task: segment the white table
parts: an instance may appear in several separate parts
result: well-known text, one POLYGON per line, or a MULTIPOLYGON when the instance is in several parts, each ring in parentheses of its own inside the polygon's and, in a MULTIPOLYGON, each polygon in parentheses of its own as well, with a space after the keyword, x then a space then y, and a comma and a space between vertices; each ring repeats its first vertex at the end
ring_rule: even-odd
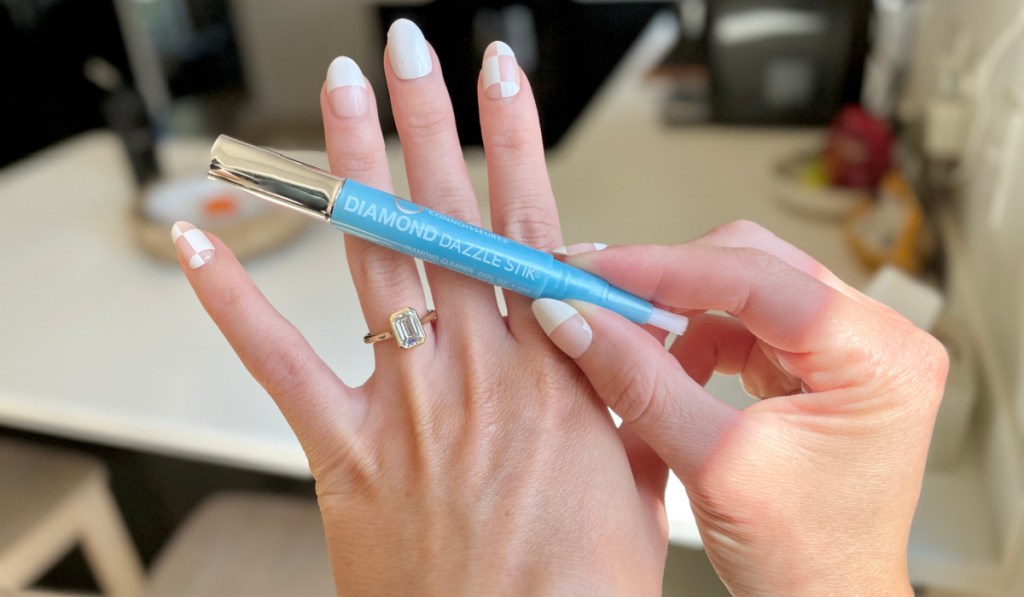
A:
MULTIPOLYGON (((292 433, 270 399, 249 376, 201 308, 177 267, 153 260, 136 247, 125 223, 133 192, 129 170, 112 135, 93 133, 74 138, 0 172, 0 424, 54 435, 298 477, 309 477, 308 465, 292 433)), ((643 81, 643 73, 673 41, 676 27, 664 19, 653 24, 549 161, 567 242, 669 242, 685 240, 735 218, 755 220, 800 245, 855 285, 866 277, 850 252, 837 226, 807 220, 782 210, 770 195, 772 165, 783 156, 821 143, 821 131, 726 129, 716 127, 665 129, 658 120, 663 89, 643 81)), ((247 263, 247 269, 270 300, 302 333, 347 383, 360 384, 372 370, 372 352, 360 340, 365 331, 343 255, 342 236, 327 226, 311 226, 303 238, 285 249, 247 263)), ((169 173, 205 172, 210 139, 165 142, 161 157, 169 173)), ((671 493, 674 539, 699 544, 682 491, 678 486, 671 493)), ((487 197, 482 151, 466 154, 472 179, 481 197, 487 197)), ((389 144, 398 193, 407 195, 397 143, 389 144)), ((716 379, 716 389, 735 394, 735 385, 716 379)))

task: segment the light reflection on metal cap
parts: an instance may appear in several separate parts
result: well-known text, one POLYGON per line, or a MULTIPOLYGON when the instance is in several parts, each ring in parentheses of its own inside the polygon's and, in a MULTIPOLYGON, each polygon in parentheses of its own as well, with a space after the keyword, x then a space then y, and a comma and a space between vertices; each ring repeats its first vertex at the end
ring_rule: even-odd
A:
POLYGON ((329 220, 334 203, 344 184, 345 179, 336 177, 324 171, 265 148, 255 146, 221 134, 212 146, 208 176, 213 179, 226 181, 260 197, 296 210, 320 220, 329 220))

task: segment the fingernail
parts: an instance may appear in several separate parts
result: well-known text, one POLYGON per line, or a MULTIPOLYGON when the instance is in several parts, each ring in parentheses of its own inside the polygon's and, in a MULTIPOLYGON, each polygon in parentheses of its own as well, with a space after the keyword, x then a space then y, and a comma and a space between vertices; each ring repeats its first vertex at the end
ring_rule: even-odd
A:
POLYGON ((574 359, 582 355, 592 343, 593 335, 592 329, 579 312, 567 303, 555 299, 543 298, 533 301, 532 308, 534 314, 545 333, 549 336, 555 345, 570 357, 574 359))
POLYGON ((340 118, 358 116, 365 113, 368 107, 368 94, 364 76, 356 63, 351 59, 345 56, 339 56, 332 61, 327 72, 326 82, 330 107, 333 114, 340 118))
POLYGON ((564 256, 572 256, 596 251, 600 251, 606 248, 609 245, 602 243, 578 243, 571 245, 557 248, 550 251, 552 254, 564 256))
POLYGON ((418 78, 429 74, 432 69, 432 62, 426 41, 421 31, 413 22, 406 19, 397 19, 390 27, 387 35, 388 41, 388 52, 392 69, 399 78, 405 80, 418 78))
POLYGON ((498 99, 511 97, 517 95, 520 89, 519 69, 513 51, 505 42, 495 41, 488 46, 484 54, 482 69, 482 76, 485 94, 491 99, 498 99))
POLYGON ((199 268, 214 259, 215 249, 208 237, 200 230, 188 222, 178 221, 172 227, 172 241, 180 255, 186 260, 190 268, 194 270, 199 268))

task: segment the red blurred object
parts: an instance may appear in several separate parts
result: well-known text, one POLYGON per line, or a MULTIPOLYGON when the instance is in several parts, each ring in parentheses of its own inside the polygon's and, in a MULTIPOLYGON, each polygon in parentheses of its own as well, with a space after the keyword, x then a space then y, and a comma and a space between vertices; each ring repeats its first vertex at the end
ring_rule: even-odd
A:
POLYGON ((831 184, 842 187, 865 188, 875 188, 890 167, 892 135, 887 124, 871 115, 858 105, 848 105, 841 110, 831 124, 827 146, 824 155, 825 170, 831 184))

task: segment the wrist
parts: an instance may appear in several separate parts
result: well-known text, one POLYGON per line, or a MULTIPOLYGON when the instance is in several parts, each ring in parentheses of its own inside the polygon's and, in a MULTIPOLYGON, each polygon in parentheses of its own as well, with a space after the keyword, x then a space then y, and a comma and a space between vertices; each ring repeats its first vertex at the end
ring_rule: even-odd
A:
POLYGON ((913 597, 914 593, 904 566, 902 571, 884 570, 888 566, 870 565, 861 568, 844 572, 838 569, 832 572, 823 572, 815 577, 806 577, 804 581, 786 590, 784 594, 796 597, 804 596, 813 597, 822 595, 841 596, 851 596, 869 595, 883 597, 913 597))
POLYGON ((845 559, 832 557, 819 551, 817 557, 794 557, 782 559, 767 567, 758 566, 741 570, 716 568, 722 580, 734 596, 750 596, 786 595, 791 597, 846 596, 870 595, 875 596, 912 597, 914 593, 909 580, 906 558, 881 555, 868 558, 845 559))
POLYGON ((851 596, 869 595, 881 597, 913 597, 914 593, 908 578, 904 575, 900 578, 837 578, 821 583, 815 583, 793 592, 787 594, 795 596, 814 596, 827 595, 840 596, 847 595, 851 596))

